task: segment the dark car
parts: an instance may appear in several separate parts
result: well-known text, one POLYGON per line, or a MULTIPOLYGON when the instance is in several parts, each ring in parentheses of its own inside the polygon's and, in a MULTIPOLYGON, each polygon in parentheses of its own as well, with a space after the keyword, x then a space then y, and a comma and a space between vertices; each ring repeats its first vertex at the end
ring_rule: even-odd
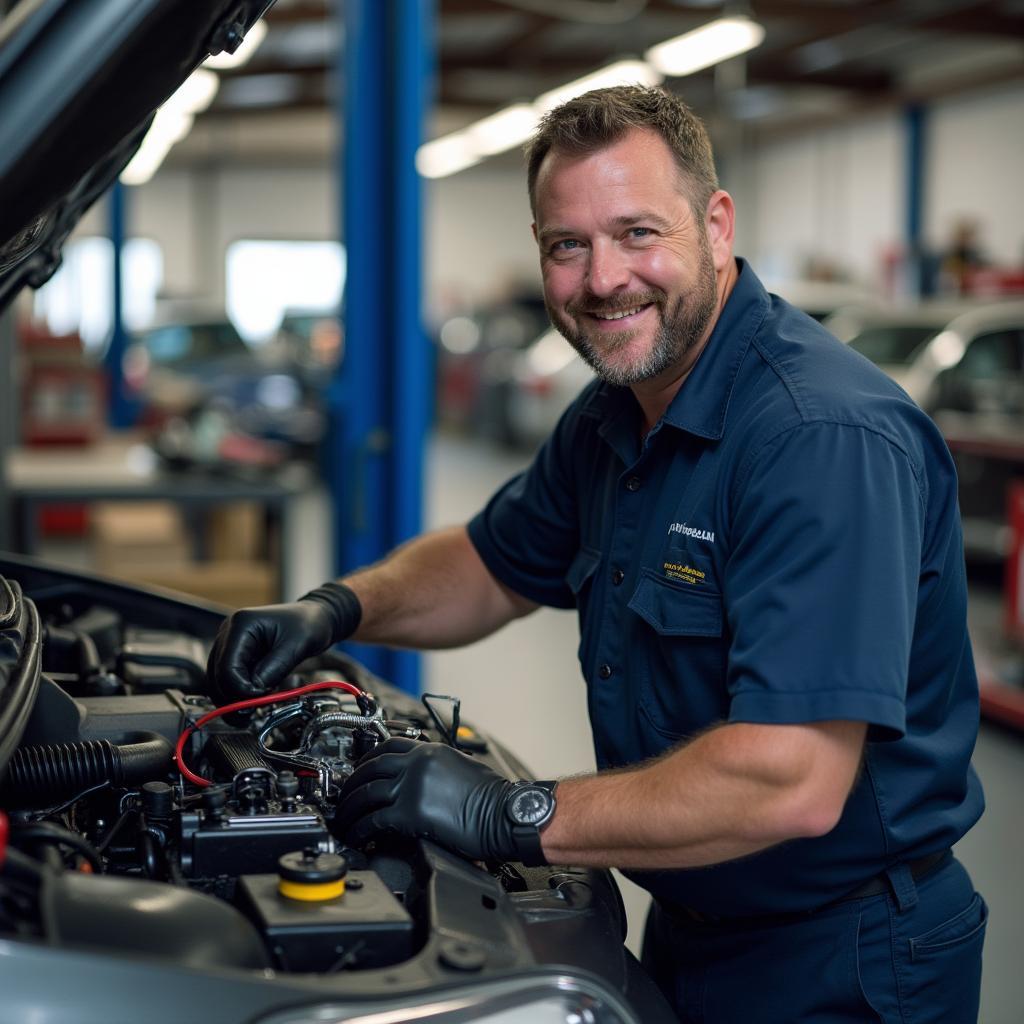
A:
MULTIPOLYGON (((0 558, 0 957, 3 968, 2 1020, 71 1023, 214 1021, 220 1024, 398 1024, 412 1022, 666 1024, 675 1018, 625 947, 622 904, 610 873, 573 867, 471 862, 427 842, 387 838, 353 849, 335 825, 341 785, 363 754, 389 735, 458 746, 513 779, 530 774, 496 739, 459 723, 452 698, 414 700, 341 655, 329 654, 299 667, 284 690, 252 703, 215 708, 207 694, 206 657, 225 611, 11 557, 0 558)), ((0 32, 0 305, 25 285, 40 286, 59 264, 61 245, 83 212, 113 181, 137 148, 154 111, 210 52, 233 47, 269 4, 264 0, 23 0, 0 32)), ((164 336, 173 356, 181 333, 164 336)))

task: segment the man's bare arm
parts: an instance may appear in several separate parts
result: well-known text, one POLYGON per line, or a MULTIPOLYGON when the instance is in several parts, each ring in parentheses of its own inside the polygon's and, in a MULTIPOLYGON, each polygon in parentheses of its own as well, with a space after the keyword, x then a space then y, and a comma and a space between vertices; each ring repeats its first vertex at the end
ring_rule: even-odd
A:
POLYGON ((489 635, 513 619, 526 615, 539 607, 498 582, 483 563, 470 540, 466 528, 461 525, 426 534, 397 549, 382 561, 343 580, 356 594, 362 606, 362 621, 352 639, 362 642, 428 649, 438 649, 464 645, 489 635))
POLYGON ((864 722, 835 721, 801 725, 726 724, 711 730, 653 762, 631 769, 566 780, 558 785, 556 816, 542 834, 543 851, 550 862, 646 869, 674 869, 704 866, 741 857, 790 839, 824 835, 835 826, 858 774, 866 730, 864 722))

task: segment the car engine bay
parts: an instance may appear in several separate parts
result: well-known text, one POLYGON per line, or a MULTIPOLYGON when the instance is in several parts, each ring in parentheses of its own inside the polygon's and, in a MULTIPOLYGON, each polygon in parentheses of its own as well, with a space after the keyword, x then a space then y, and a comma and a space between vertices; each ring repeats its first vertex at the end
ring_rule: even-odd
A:
POLYGON ((206 694, 205 658, 224 612, 108 581, 52 570, 27 560, 0 560, 0 766, 0 941, 148 958, 185 970, 253 971, 293 982, 334 979, 348 997, 399 993, 568 963, 584 976, 606 979, 614 990, 639 992, 650 984, 623 947, 624 917, 617 888, 608 873, 578 868, 471 863, 429 842, 383 837, 361 849, 350 848, 333 828, 340 788, 362 755, 390 736, 456 745, 513 779, 530 775, 498 742, 460 723, 456 698, 426 695, 419 701, 373 676, 350 657, 333 651, 300 667, 284 691, 217 709, 206 694))

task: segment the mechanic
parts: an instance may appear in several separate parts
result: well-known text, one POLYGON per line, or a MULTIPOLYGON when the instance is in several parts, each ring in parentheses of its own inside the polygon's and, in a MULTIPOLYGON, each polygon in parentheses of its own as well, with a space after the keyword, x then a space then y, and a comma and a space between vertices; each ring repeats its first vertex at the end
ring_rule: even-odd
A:
POLYGON ((550 320, 597 372, 524 473, 507 483, 469 524, 416 538, 380 563, 287 604, 242 610, 227 619, 210 656, 214 694, 222 703, 279 687, 296 664, 344 638, 420 649, 469 644, 543 605, 577 609, 598 773, 550 783, 514 784, 452 747, 392 738, 363 760, 342 791, 338 827, 354 845, 386 832, 429 838, 474 859, 621 867, 653 895, 642 957, 682 1020, 706 1022, 975 1021, 987 908, 949 849, 981 815, 984 796, 969 762, 978 730, 978 689, 966 627, 966 587, 954 468, 936 426, 886 376, 796 309, 767 293, 749 265, 733 256, 734 204, 718 184, 706 129, 682 101, 658 89, 625 87, 591 92, 550 112, 528 147, 528 185, 550 320))

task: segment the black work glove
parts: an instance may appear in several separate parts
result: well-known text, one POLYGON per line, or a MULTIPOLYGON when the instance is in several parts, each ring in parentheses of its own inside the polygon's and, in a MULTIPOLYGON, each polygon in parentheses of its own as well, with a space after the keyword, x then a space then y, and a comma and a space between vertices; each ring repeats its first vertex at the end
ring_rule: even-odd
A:
POLYGON ((362 608, 354 592, 344 584, 327 583, 294 602, 238 610, 227 618, 220 627, 208 660, 207 673, 213 699, 219 705, 258 696, 278 688, 294 668, 307 658, 320 654, 355 631, 361 619, 362 608))
POLYGON ((334 830, 353 846, 360 846, 377 834, 393 834, 431 840, 469 859, 489 861, 520 861, 531 866, 546 864, 537 829, 516 829, 505 808, 516 785, 480 761, 441 743, 391 738, 366 755, 341 789, 334 830))

